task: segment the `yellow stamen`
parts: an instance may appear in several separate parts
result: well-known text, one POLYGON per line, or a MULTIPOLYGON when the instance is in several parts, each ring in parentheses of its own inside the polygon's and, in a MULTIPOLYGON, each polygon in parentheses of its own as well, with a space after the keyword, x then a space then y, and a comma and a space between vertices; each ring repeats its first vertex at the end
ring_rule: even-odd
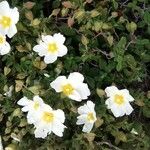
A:
POLYGON ((36 111, 39 107, 40 106, 38 102, 35 102, 33 108, 34 106, 34 108, 36 111))
POLYGON ((114 97, 115 104, 116 102, 119 106, 120 105, 124 103, 124 97, 121 95, 116 94, 114 97))
POLYGON ((49 112, 45 112, 44 111, 43 116, 42 118, 44 122, 49 123, 53 122, 54 118, 54 114, 49 112))
POLYGON ((5 28, 10 27, 12 21, 10 17, 4 16, 2 16, 1 20, 0 18, 0 23, 4 29, 5 28))
POLYGON ((74 89, 71 84, 67 84, 62 87, 63 89, 63 93, 68 96, 69 95, 73 93, 74 89))
POLYGON ((5 38, 2 36, 0 36, 0 44, 3 44, 5 42, 5 38))
POLYGON ((48 46, 48 50, 50 53, 54 53, 57 52, 58 48, 56 43, 49 43, 48 46))
POLYGON ((88 121, 94 121, 95 119, 93 113, 88 113, 87 118, 88 121))

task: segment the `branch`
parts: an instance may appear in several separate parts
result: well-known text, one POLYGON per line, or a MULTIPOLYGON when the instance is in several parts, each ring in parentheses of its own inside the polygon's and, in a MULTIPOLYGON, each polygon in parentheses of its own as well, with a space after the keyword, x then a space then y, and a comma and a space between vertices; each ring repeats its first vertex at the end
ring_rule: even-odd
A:
POLYGON ((108 142, 102 141, 104 142, 96 142, 96 144, 100 146, 101 145, 106 145, 110 147, 110 148, 114 148, 116 150, 123 150, 119 148, 108 142))

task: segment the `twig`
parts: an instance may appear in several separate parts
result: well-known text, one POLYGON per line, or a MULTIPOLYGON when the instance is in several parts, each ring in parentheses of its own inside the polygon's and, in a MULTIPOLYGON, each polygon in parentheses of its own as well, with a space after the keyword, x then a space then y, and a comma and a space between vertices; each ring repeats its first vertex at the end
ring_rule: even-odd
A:
POLYGON ((130 0, 127 0, 121 4, 120 7, 125 6, 127 6, 125 4, 130 0))
POLYGON ((136 43, 134 41, 130 41, 125 48, 125 50, 127 50, 129 46, 133 43, 136 43))
POLYGON ((93 39, 97 38, 99 36, 104 34, 101 32, 99 33, 96 35, 95 35, 93 39))
POLYGON ((111 148, 114 148, 116 150, 123 150, 119 148, 108 142, 104 142, 106 141, 102 142, 96 142, 96 144, 100 146, 101 145, 107 145, 111 148))
POLYGON ((105 52, 107 51, 101 51, 103 50, 96 48, 98 49, 93 49, 93 52, 100 52, 108 58, 106 59, 111 59, 110 55, 107 53, 105 52))

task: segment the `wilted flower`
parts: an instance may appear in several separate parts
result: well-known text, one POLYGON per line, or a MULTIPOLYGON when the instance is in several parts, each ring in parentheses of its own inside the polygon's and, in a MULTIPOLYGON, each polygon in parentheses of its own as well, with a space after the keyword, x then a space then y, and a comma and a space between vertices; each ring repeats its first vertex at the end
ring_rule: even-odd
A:
POLYGON ((52 132, 58 136, 61 137, 63 136, 64 128, 65 130, 66 126, 64 126, 65 116, 63 111, 59 109, 57 110, 52 110, 52 109, 49 105, 45 105, 43 108, 43 111, 39 114, 38 119, 38 121, 34 124, 36 129, 34 133, 36 138, 44 138, 49 134, 52 132))
POLYGON ((75 73, 70 73, 70 74, 67 79, 65 76, 60 76, 58 77, 50 84, 52 88, 54 88, 56 92, 64 92, 62 93, 71 99, 78 101, 80 101, 86 99, 87 99, 90 94, 90 91, 87 84, 82 82, 84 81, 84 79, 83 75, 77 72, 73 72, 75 73))
POLYGON ((65 37, 59 33, 55 34, 53 36, 47 35, 46 36, 42 35, 42 40, 40 40, 39 45, 34 46, 33 49, 34 51, 38 53, 38 55, 42 57, 44 56, 44 62, 47 64, 55 62, 57 59, 57 57, 61 57, 67 54, 67 48, 64 44, 65 40, 65 37))
POLYGON ((135 101, 134 100, 134 98, 130 95, 128 90, 126 89, 119 90, 118 88, 114 86, 109 86, 111 87, 107 87, 105 90, 106 93, 108 98, 105 103, 106 104, 108 109, 112 109, 111 110, 115 117, 120 117, 126 114, 127 115, 131 114, 133 110, 133 109, 129 102, 135 101))
POLYGON ((9 44, 6 40, 6 36, 1 34, 0 35, 0 55, 4 55, 8 53, 9 53, 10 49, 11 49, 9 44))
POLYGON ((95 105, 92 101, 87 101, 87 104, 85 104, 82 106, 78 108, 78 113, 81 115, 76 118, 78 119, 76 123, 77 125, 81 125, 84 124, 82 131, 85 132, 89 133, 93 127, 94 123, 97 119, 96 117, 96 113, 94 109, 95 105))
POLYGON ((8 35, 9 38, 13 37, 17 32, 16 23, 18 22, 19 18, 19 13, 17 8, 16 7, 12 9, 9 6, 8 2, 7 1, 4 1, 0 2, 0 33, 4 35, 8 35))

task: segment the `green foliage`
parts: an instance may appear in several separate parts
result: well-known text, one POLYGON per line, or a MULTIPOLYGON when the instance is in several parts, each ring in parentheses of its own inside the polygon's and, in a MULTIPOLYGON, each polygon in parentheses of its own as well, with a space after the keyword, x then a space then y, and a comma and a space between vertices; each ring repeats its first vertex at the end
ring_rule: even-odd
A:
POLYGON ((20 150, 24 149, 29 150, 35 149, 40 150, 56 150, 70 149, 68 150, 93 149, 104 150, 111 149, 146 150, 150 149, 150 134, 149 130, 150 124, 150 78, 149 74, 150 60, 150 21, 149 0, 135 0, 131 1, 115 0, 70 0, 66 1, 52 0, 48 1, 40 0, 32 0, 34 1, 26 4, 27 0, 22 1, 18 0, 9 1, 12 6, 18 7, 20 14, 20 20, 17 25, 18 33, 9 41, 12 49, 10 54, 1 56, 0 67, 0 133, 5 147, 9 146, 20 150), (97 121, 91 133, 88 134, 82 133, 82 126, 76 126, 77 108, 82 105, 85 101, 77 103, 61 96, 60 94, 56 93, 51 89, 50 84, 58 75, 66 75, 75 71, 79 71, 84 75, 87 82, 92 93, 90 98, 96 105, 97 121), (30 98, 38 93, 46 102, 55 109, 61 108, 66 114, 66 123, 67 128, 62 139, 52 134, 48 136, 45 140, 39 139, 35 139, 33 132, 34 130, 32 125, 28 125, 25 119, 26 114, 21 112, 20 108, 16 103, 23 95, 30 98), (68 48, 68 55, 58 59, 55 63, 47 65, 43 62, 43 58, 40 58, 32 49, 37 43, 37 41, 41 34, 51 34, 61 32, 66 38, 65 44, 68 48), (131 93, 135 100, 132 104, 134 108, 134 112, 130 116, 126 116, 119 118, 115 118, 105 105, 106 96, 103 89, 112 84, 116 84, 119 88, 127 88, 131 93), (12 95, 11 97, 3 95, 8 91, 10 86, 13 86, 12 95), (20 139, 20 142, 15 141, 14 138, 20 139), (45 74, 49 74, 48 78, 45 74))

